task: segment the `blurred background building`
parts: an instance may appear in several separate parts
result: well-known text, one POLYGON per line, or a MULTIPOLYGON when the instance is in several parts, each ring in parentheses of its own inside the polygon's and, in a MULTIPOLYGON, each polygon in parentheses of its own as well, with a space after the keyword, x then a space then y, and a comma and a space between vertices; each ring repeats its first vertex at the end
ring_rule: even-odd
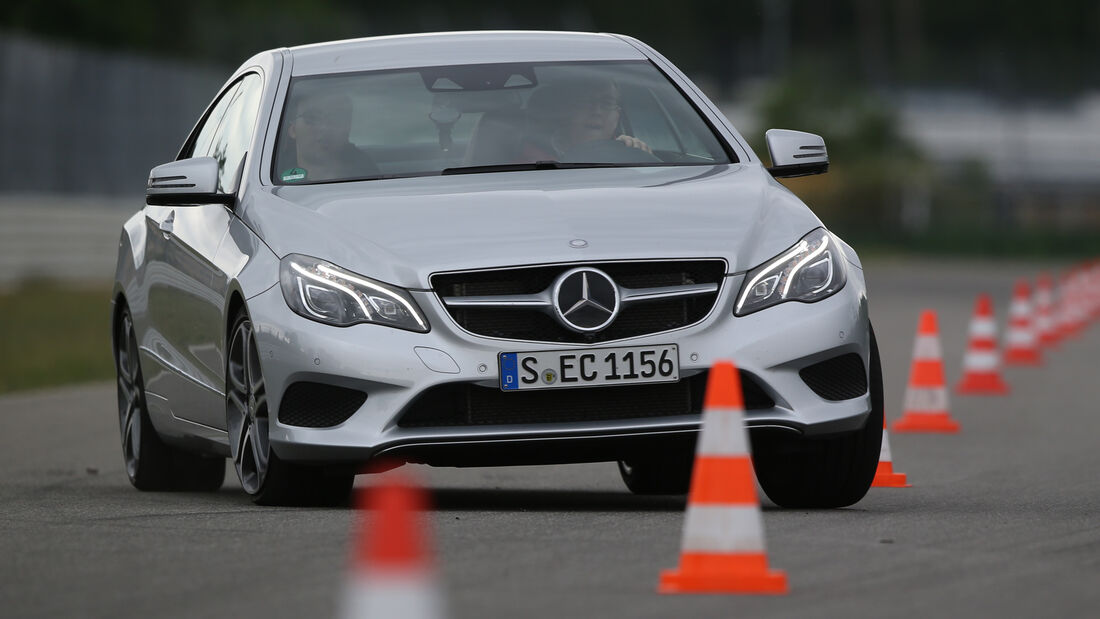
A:
POLYGON ((473 0, 381 6, 349 0, 309 0, 146 2, 139 0, 15 0, 0 13, 0 285, 40 275, 108 280, 120 222, 140 207, 148 168, 173 158, 183 138, 233 67, 262 49, 333 39, 411 32, 470 29, 558 29, 620 32, 648 41, 689 74, 723 108, 764 159, 763 130, 772 127, 796 128, 824 135, 833 162, 830 174, 787 182, 835 230, 864 249, 981 254, 1088 255, 1100 245, 1100 0, 1063 0, 1057 3, 909 0, 704 0, 652 6, 618 0, 599 2, 563 0, 550 4, 473 0))

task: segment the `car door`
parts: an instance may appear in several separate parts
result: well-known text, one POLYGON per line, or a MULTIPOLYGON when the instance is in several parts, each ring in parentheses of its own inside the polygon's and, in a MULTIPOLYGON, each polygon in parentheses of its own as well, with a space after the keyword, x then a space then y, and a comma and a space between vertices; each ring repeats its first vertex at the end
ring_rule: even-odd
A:
MULTIPOLYGON (((160 354, 168 367, 165 378, 158 387, 168 402, 174 416, 217 429, 225 429, 223 339, 226 328, 222 314, 227 292, 228 277, 216 265, 214 258, 233 218, 232 207, 217 203, 180 206, 147 206, 148 237, 154 238, 159 250, 150 253, 147 269, 158 273, 155 282, 151 278, 149 290, 149 317, 151 325, 159 334, 160 354)), ((219 162, 218 193, 236 193, 255 124, 263 81, 258 74, 248 73, 225 90, 193 137, 181 158, 207 156, 214 157, 219 162)))

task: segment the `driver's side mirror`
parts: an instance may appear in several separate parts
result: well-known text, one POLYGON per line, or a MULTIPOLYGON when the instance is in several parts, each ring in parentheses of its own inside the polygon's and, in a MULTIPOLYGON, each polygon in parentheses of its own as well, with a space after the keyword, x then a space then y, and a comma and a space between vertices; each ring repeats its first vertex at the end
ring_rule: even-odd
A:
POLYGON ((170 162, 155 167, 150 171, 146 192, 147 205, 191 205, 217 203, 232 205, 236 197, 231 194, 222 194, 217 192, 219 165, 214 157, 197 157, 170 162))
POLYGON ((823 138, 817 135, 799 131, 779 129, 769 129, 765 135, 772 164, 767 170, 773 177, 782 178, 794 177, 825 173, 828 169, 828 155, 823 138))

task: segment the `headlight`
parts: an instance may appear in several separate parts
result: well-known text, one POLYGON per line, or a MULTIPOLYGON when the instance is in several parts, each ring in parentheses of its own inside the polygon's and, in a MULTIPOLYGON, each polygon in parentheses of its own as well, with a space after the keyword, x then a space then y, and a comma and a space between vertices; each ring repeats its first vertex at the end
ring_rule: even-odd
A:
POLYGON ((428 323, 407 291, 350 272, 325 261, 306 256, 291 254, 282 259, 280 267, 280 283, 284 298, 292 310, 309 319, 336 326, 347 326, 359 323, 372 323, 419 332, 428 332, 428 323))
POLYGON ((750 271, 747 275, 740 291, 735 309, 735 315, 742 316, 787 301, 815 302, 833 294, 845 286, 846 272, 844 256, 834 237, 822 227, 809 233, 791 248, 774 259, 750 271))

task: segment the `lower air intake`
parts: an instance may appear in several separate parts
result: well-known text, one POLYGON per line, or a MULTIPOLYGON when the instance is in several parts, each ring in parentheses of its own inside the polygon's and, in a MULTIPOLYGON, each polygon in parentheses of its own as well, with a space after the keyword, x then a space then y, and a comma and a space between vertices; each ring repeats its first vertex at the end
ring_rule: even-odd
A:
POLYGON ((279 408, 278 420, 285 425, 316 428, 336 426, 346 421, 363 405, 367 398, 367 394, 357 390, 319 383, 307 382, 298 382, 292 384, 286 391, 279 408))
POLYGON ((818 395, 826 400, 835 401, 851 399, 864 395, 868 389, 866 370, 861 357, 855 353, 849 353, 802 368, 799 373, 804 382, 818 395))

